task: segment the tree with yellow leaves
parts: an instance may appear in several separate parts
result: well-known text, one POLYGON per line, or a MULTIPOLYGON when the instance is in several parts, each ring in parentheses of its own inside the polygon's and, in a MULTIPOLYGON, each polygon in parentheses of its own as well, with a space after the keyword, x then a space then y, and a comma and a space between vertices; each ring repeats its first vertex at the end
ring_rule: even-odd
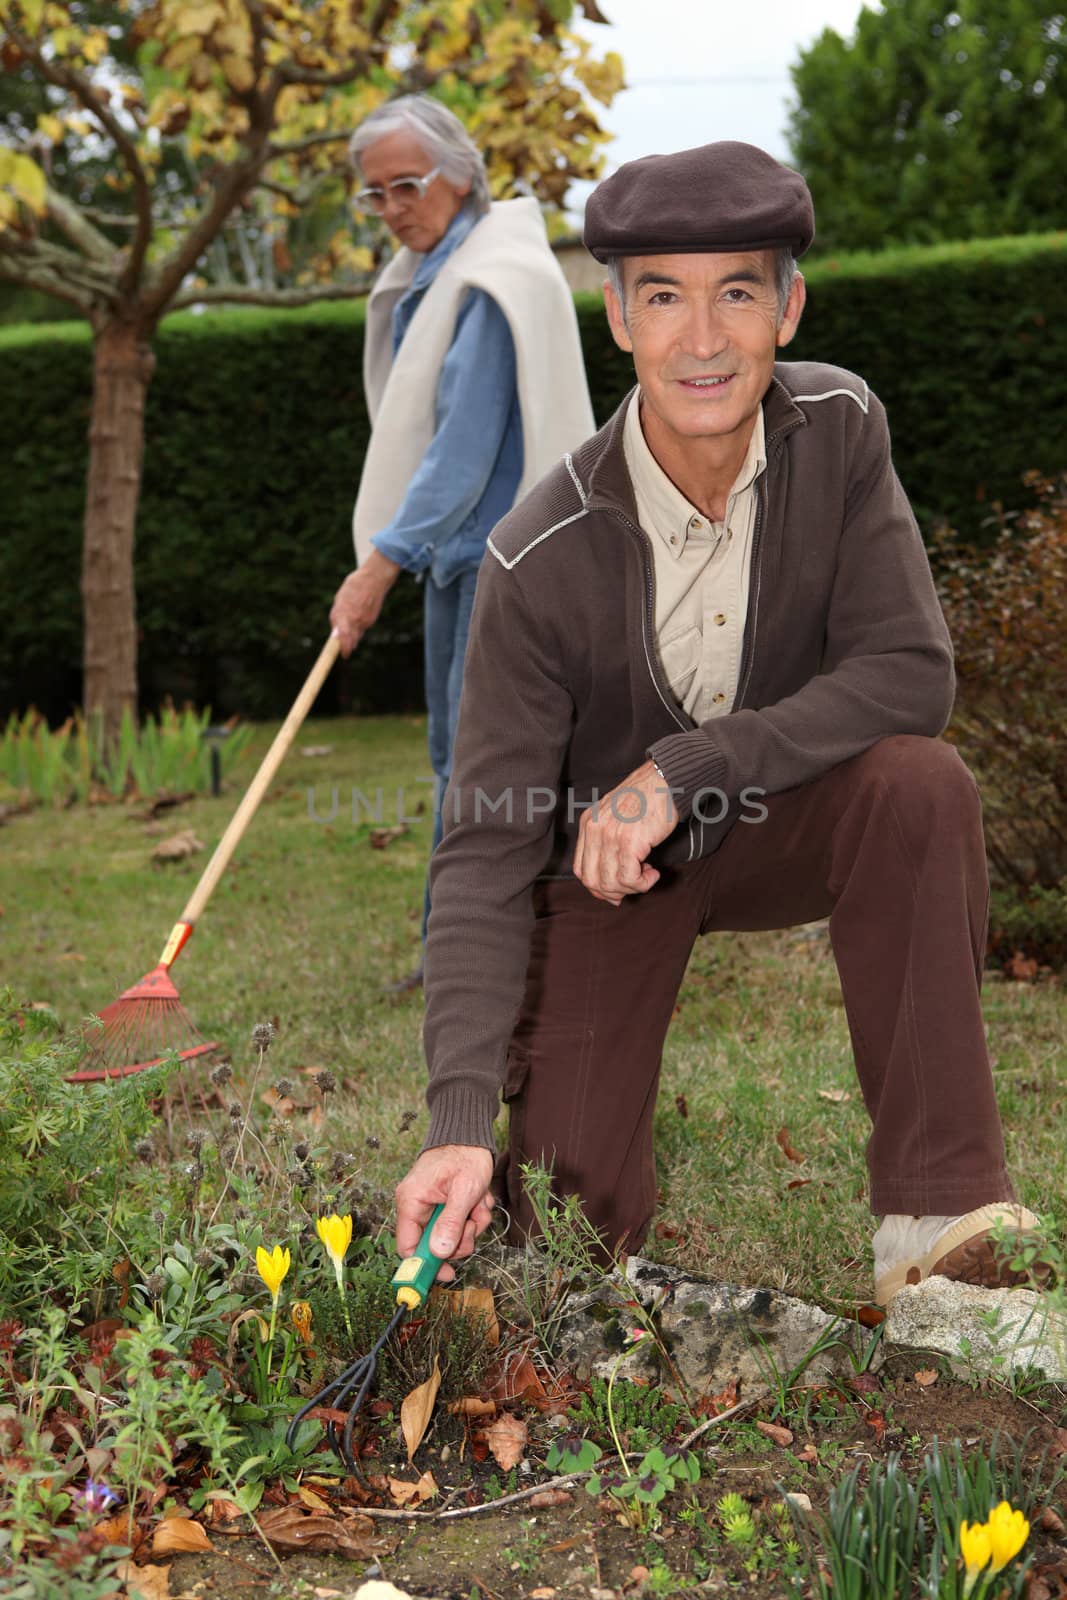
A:
POLYGON ((500 197, 518 189, 558 208, 572 179, 596 176, 605 135, 587 98, 608 106, 623 80, 618 56, 599 58, 568 26, 576 9, 602 22, 595 0, 121 0, 109 9, 68 0, 0 0, 0 69, 35 79, 49 102, 32 127, 0 130, 0 278, 59 297, 90 321, 94 336, 94 382, 82 567, 85 709, 112 731, 137 698, 133 547, 142 462, 144 401, 153 368, 152 339, 163 315, 196 304, 229 302, 292 306, 365 294, 372 257, 347 216, 346 140, 362 117, 396 92, 433 92, 463 119, 485 154, 493 193, 500 197), (104 206, 97 187, 78 181, 79 167, 97 166, 106 157, 104 206))

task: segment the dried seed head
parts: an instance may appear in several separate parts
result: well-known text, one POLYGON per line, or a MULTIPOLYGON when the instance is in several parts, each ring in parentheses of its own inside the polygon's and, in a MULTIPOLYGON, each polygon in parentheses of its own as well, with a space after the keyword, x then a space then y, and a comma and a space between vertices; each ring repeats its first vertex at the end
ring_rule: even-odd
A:
POLYGON ((227 1113, 232 1122, 238 1123, 243 1120, 244 1115, 244 1111, 240 1102, 234 1101, 227 1108, 227 1113))
POLYGON ((354 1158, 345 1152, 335 1152, 330 1159, 329 1173, 330 1179, 334 1182, 340 1182, 348 1169, 353 1163, 354 1158))
POLYGON ((168 1280, 165 1273, 157 1270, 152 1273, 146 1281, 146 1289, 153 1300, 158 1300, 166 1288, 168 1280))
POLYGON ((328 1069, 321 1069, 314 1074, 313 1080, 322 1095, 327 1095, 336 1091, 337 1083, 335 1076, 328 1069))
POLYGON ((308 1166, 302 1165, 293 1169, 291 1176, 294 1185, 299 1188, 304 1189, 310 1188, 314 1181, 314 1175, 308 1166))
POLYGON ((212 1251, 206 1247, 202 1247, 195 1255, 194 1259, 197 1265, 204 1269, 208 1269, 214 1264, 215 1258, 212 1251))
POLYGON ((204 1174, 204 1170, 203 1166, 198 1159, 186 1164, 185 1172, 192 1185, 197 1185, 203 1180, 204 1174))
POLYGON ((268 1050, 275 1036, 275 1030, 273 1024, 269 1021, 256 1024, 253 1028, 251 1036, 252 1047, 264 1053, 268 1050))
POLYGON ((405 1111, 402 1115, 399 1125, 399 1132, 406 1132, 417 1118, 417 1112, 413 1111, 405 1111))
POLYGON ((134 1148, 134 1152, 138 1159, 146 1163, 152 1162, 155 1157, 155 1148, 151 1138, 143 1138, 136 1141, 134 1148))
POLYGON ((279 1099, 291 1097, 293 1093, 293 1083, 285 1077, 277 1079, 273 1087, 273 1092, 279 1099))
POLYGON ((376 1150, 380 1148, 380 1140, 378 1136, 372 1135, 367 1137, 365 1143, 367 1148, 371 1150, 376 1150))
POLYGON ((301 1140, 294 1144, 293 1151, 294 1155, 298 1161, 302 1162, 306 1161, 310 1153, 310 1145, 305 1141, 301 1140))
POLYGON ((157 1208, 151 1212, 151 1220, 154 1226, 161 1228, 166 1224, 166 1215, 161 1209, 157 1208))
POLYGON ((217 1087, 222 1088, 231 1081, 233 1076, 232 1066, 227 1062, 222 1062, 214 1068, 210 1075, 211 1082, 217 1087))
POLYGON ((186 1141, 186 1146, 194 1155, 198 1156, 201 1152, 207 1139, 207 1135, 203 1130, 197 1129, 193 1129, 187 1134, 186 1141))

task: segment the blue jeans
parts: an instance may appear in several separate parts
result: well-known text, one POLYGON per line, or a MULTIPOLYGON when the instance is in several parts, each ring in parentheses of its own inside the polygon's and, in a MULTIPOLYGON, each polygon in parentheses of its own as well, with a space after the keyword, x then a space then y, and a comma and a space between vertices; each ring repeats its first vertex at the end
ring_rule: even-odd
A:
MULTIPOLYGON (((463 572, 445 587, 439 587, 430 575, 425 582, 424 617, 425 690, 428 713, 428 740, 430 760, 435 779, 434 798, 434 818, 431 854, 441 840, 443 830, 442 809, 444 794, 450 774, 453 743, 457 724, 466 647, 477 577, 477 567, 463 572)), ((425 940, 430 906, 429 881, 427 877, 421 937, 425 940)))

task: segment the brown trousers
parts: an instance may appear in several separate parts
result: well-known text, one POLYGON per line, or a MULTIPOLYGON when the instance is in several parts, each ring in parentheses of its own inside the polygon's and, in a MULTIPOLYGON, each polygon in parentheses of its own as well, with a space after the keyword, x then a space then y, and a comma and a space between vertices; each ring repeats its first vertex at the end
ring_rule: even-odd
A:
POLYGON ((867 1149, 871 1208, 875 1213, 960 1214, 987 1202, 1011 1197, 979 998, 989 899, 980 805, 973 778, 949 744, 918 736, 887 739, 811 783, 766 799, 766 820, 736 824, 716 854, 665 874, 652 890, 615 908, 595 899, 575 880, 547 881, 535 887, 536 919, 525 995, 509 1054, 504 1091, 510 1110, 510 1146, 499 1173, 516 1240, 533 1226, 518 1169, 523 1160, 551 1165, 559 1193, 578 1192, 588 1215, 608 1240, 636 1250, 648 1229, 657 1196, 652 1131, 663 1043, 694 940, 707 931, 777 929, 828 917, 861 1090, 873 1125, 867 1149))

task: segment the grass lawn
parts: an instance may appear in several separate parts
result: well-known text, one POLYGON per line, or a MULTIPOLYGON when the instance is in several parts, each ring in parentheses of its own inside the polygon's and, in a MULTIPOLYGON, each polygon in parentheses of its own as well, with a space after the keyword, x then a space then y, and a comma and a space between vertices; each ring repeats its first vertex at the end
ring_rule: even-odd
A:
MULTIPOLYGON (((391 997, 382 988, 417 961, 423 877, 430 830, 424 721, 415 717, 308 724, 173 972, 196 1025, 231 1053, 239 1085, 252 1064, 252 1025, 274 1019, 280 1032, 269 1056, 267 1086, 282 1077, 297 1085, 294 1131, 318 1097, 304 1090, 306 1069, 330 1068, 342 1085, 328 1106, 331 1143, 349 1150, 369 1184, 389 1190, 418 1150, 423 1126, 422 995, 391 997), (371 833, 396 826, 400 790, 409 831, 374 849, 371 833), (373 819, 354 791, 373 806, 381 789, 384 815, 373 819)), ((773 1286, 829 1306, 868 1298, 871 1291, 864 1145, 868 1124, 854 1079, 840 988, 824 929, 817 927, 770 935, 713 935, 697 944, 667 1045, 657 1124, 662 1203, 647 1253, 729 1281, 773 1286)), ((207 851, 166 867, 151 861, 160 838, 189 827, 210 851, 221 834, 274 729, 261 728, 222 798, 197 798, 151 823, 143 803, 31 812, 0 830, 0 975, 22 1001, 50 1002, 68 1026, 101 1007, 152 966, 208 858, 207 851)), ((1067 1054, 1067 1015, 1057 983, 1013 984, 996 978, 986 988, 986 1014, 1012 1169, 1022 1201, 1064 1223, 1063 1063, 1067 1054)), ((211 1064, 192 1063, 185 1073, 187 1105, 198 1108, 211 1064)))

